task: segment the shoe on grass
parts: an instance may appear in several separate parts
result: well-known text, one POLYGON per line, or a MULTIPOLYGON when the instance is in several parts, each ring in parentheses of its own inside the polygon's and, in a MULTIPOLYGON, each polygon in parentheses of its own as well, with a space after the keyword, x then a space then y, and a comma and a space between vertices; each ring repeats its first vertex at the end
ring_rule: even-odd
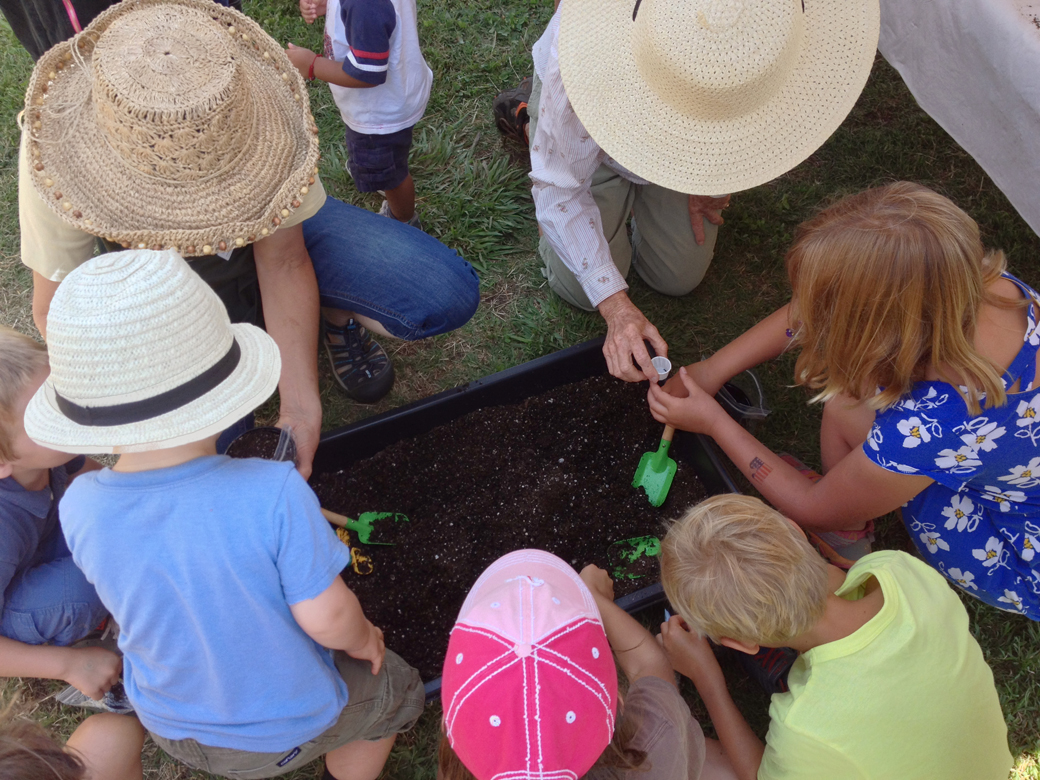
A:
MULTIPOLYGON (((405 223, 422 231, 422 225, 417 211, 413 211, 412 217, 405 223)), ((387 200, 383 200, 381 207, 378 213, 380 215, 396 219, 391 210, 387 200)))
POLYGON ((116 682, 109 691, 105 693, 101 700, 94 700, 84 694, 76 688, 70 685, 54 697, 56 701, 67 706, 76 706, 101 712, 106 712, 125 715, 134 713, 134 709, 128 700, 122 682, 116 682))
POLYGON ((375 403, 384 397, 392 388, 395 376, 392 364, 382 347, 372 339, 366 328, 352 318, 341 328, 323 318, 323 343, 329 358, 334 377, 347 396, 360 403, 375 403))
POLYGON ((529 146, 528 129, 529 118, 528 107, 532 86, 532 77, 526 77, 517 87, 499 93, 493 101, 493 112, 498 129, 505 136, 512 139, 525 146, 529 146))

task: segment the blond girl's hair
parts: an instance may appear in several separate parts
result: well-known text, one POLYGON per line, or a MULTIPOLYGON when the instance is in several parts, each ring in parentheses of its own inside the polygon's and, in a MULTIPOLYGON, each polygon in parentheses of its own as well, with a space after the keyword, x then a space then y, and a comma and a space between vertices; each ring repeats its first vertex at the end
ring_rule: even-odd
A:
POLYGON ((671 525, 662 543, 661 567, 663 587, 669 600, 690 628, 717 641, 724 637, 751 644, 781 647, 816 624, 823 614, 828 593, 827 563, 809 544, 803 533, 782 515, 756 498, 737 494, 723 494, 708 499, 695 506, 671 525))
POLYGON ((992 295, 985 288, 1005 270, 1004 253, 984 251, 977 223, 948 199, 923 186, 907 182, 898 182, 846 197, 798 227, 794 244, 785 258, 793 290, 791 321, 796 322, 796 343, 802 347, 794 373, 798 383, 820 391, 812 401, 825 401, 844 393, 877 409, 888 408, 909 392, 930 364, 946 374, 952 385, 962 386, 965 401, 972 415, 981 413, 980 398, 984 393, 987 407, 1007 403, 1000 369, 976 351, 973 343, 983 302, 1006 306, 1018 304, 992 295))
POLYGON ((48 357, 46 347, 27 336, 5 326, 0 326, 0 463, 11 463, 15 458, 11 429, 15 422, 15 407, 19 398, 29 383, 38 372, 48 367, 48 357))

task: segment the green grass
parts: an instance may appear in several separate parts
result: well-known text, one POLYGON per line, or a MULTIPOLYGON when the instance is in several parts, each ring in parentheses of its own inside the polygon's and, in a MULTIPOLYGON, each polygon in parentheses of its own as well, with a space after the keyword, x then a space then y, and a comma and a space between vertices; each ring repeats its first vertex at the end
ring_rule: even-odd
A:
MULTIPOLYGON (((373 407, 358 407, 338 396, 326 374, 322 386, 327 430, 602 334, 602 319, 567 307, 547 291, 535 253, 537 234, 522 151, 500 142, 490 115, 491 98, 531 72, 530 49, 552 12, 549 0, 419 0, 420 36, 435 78, 429 109, 417 129, 412 161, 420 213, 428 231, 465 255, 480 271, 482 303, 474 319, 459 331, 418 343, 386 343, 397 369, 398 383, 389 397, 373 407)), ((918 180, 948 195, 980 222, 987 243, 1006 249, 1013 272, 1034 286, 1040 285, 1040 242, 972 159, 920 110, 895 72, 880 59, 858 104, 837 133, 806 162, 774 182, 734 196, 706 282, 689 296, 672 300, 652 293, 633 275, 631 296, 668 340, 672 357, 687 363, 718 348, 787 300, 789 292, 781 261, 795 226, 823 203, 875 184, 900 179, 918 180)), ((1008 724, 1017 777, 1040 779, 1040 653, 1040 625, 965 599, 973 631, 992 667, 1008 724)), ((0 112, 9 120, 0 126, 0 304, 3 322, 30 332, 30 276, 18 261, 16 171, 17 131, 14 121, 32 63, 3 24, 0 28, 0 112)), ((807 406, 805 392, 791 388, 792 359, 787 357, 759 369, 774 412, 758 434, 769 447, 790 451, 817 467, 820 409, 807 406)), ((326 87, 311 86, 312 105, 322 135, 322 177, 331 194, 366 208, 378 208, 378 197, 358 194, 343 169, 342 124, 326 87)), ((401 738, 387 766, 386 778, 432 778, 440 709, 432 705, 413 732, 401 738)), ((319 49, 322 27, 302 24, 292 0, 247 0, 245 9, 279 40, 319 49)), ((24 681, 24 695, 39 720, 66 736, 83 717, 46 699, 62 685, 44 681, 24 681)), ((767 700, 728 662, 725 668, 739 703, 760 734, 765 729, 767 700)), ((146 754, 146 777, 167 780, 206 777, 177 766, 149 744, 146 754)), ((884 546, 903 548, 909 541, 901 526, 890 518, 880 523, 884 546)), ((321 777, 319 763, 290 775, 296 780, 321 777)), ((696 715, 707 721, 694 692, 689 694, 696 715)), ((645 614, 648 624, 660 614, 645 614)))

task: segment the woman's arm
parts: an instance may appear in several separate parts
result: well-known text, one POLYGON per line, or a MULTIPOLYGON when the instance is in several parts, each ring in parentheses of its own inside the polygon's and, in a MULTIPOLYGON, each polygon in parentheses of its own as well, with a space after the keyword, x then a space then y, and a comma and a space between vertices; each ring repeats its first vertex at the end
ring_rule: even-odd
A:
POLYGON ((291 426, 296 440, 298 456, 298 470, 305 479, 309 477, 321 430, 322 410, 318 389, 317 350, 319 319, 319 294, 313 265, 305 247, 301 223, 281 229, 254 244, 254 253, 267 330, 278 346, 282 364, 279 384, 280 408, 279 427, 291 426))
POLYGON ((642 677, 655 676, 676 686, 676 681, 671 664, 662 648, 646 629, 614 603, 613 583, 606 571, 590 563, 583 569, 580 576, 594 596, 602 618, 606 635, 617 660, 630 684, 642 677))
POLYGON ((931 478, 889 472, 869 460, 861 448, 854 449, 817 482, 813 482, 766 447, 725 412, 685 371, 681 369, 679 377, 689 395, 685 398, 675 398, 654 385, 650 387, 649 399, 652 415, 659 421, 673 425, 677 428, 710 435, 734 463, 772 505, 789 518, 810 529, 824 531, 861 528, 864 521, 880 516, 901 506, 933 482, 931 478))

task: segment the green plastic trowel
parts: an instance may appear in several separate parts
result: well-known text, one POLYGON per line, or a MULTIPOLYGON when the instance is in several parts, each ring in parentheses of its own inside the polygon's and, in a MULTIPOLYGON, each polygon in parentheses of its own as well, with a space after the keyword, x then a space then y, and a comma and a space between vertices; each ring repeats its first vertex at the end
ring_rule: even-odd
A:
MULTIPOLYGON (((660 444, 656 452, 651 451, 643 454, 637 468, 632 485, 636 488, 642 487, 646 493, 651 504, 656 507, 660 506, 666 498, 678 465, 668 455, 675 428, 669 425, 665 427, 660 444)), ((655 356, 651 361, 659 376, 659 384, 663 384, 671 370, 672 364, 666 357, 655 356)))
POLYGON ((393 546, 395 541, 386 541, 388 525, 394 526, 398 523, 409 522, 408 518, 402 514, 390 512, 364 512, 355 520, 323 508, 321 512, 326 519, 334 525, 348 529, 356 533, 360 542, 366 545, 374 545, 393 546))
POLYGON ((632 485, 637 488, 642 487, 646 493, 651 504, 656 507, 661 506, 668 494, 672 481, 677 469, 677 463, 668 454, 675 428, 671 426, 666 426, 659 446, 656 452, 648 451, 642 455, 634 477, 632 485))

